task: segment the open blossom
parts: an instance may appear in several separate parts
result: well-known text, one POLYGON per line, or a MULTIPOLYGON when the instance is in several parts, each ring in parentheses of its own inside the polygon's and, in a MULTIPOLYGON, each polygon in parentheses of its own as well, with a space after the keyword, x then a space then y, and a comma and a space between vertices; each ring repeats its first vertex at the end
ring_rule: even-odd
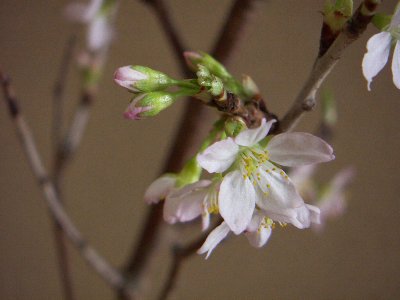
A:
POLYGON ((69 19, 73 21, 87 24, 87 42, 88 48, 92 51, 97 51, 108 45, 111 41, 113 36, 113 30, 110 21, 108 13, 103 12, 102 8, 105 1, 103 0, 92 0, 87 3, 75 2, 69 4, 66 8, 66 14, 69 19))
POLYGON ((301 229, 309 227, 312 220, 317 220, 313 213, 319 214, 318 208, 306 205, 298 193, 294 185, 285 172, 272 163, 292 167, 302 165, 329 161, 334 158, 332 148, 325 142, 319 138, 307 133, 285 133, 274 136, 264 149, 259 143, 267 134, 274 120, 268 122, 264 119, 260 127, 243 131, 234 138, 229 138, 215 143, 210 146, 202 153, 198 155, 198 163, 210 173, 226 173, 221 183, 218 198, 219 212, 230 229, 236 234, 242 233, 249 225, 253 216, 256 205, 269 217, 274 221, 290 223, 301 229))
POLYGON ((291 178, 298 189, 301 196, 309 202, 317 206, 320 210, 320 223, 312 223, 312 228, 318 231, 323 230, 328 220, 337 218, 343 215, 346 211, 347 203, 346 190, 354 178, 355 172, 353 167, 348 167, 338 172, 328 184, 321 187, 314 181, 313 177, 316 170, 315 166, 311 165, 312 166, 304 166, 292 169, 290 173, 291 178))
POLYGON ((367 47, 367 52, 364 56, 362 66, 363 73, 368 82, 368 90, 371 90, 370 87, 372 80, 383 68, 387 62, 392 44, 392 41, 395 41, 395 47, 392 62, 393 81, 396 87, 400 90, 400 6, 396 11, 387 30, 374 35, 368 40, 367 47))

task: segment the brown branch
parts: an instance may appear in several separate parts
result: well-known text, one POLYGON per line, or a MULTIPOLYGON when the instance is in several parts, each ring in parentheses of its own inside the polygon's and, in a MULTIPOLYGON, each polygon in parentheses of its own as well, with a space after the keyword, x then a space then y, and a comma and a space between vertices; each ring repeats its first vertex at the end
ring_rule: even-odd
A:
POLYGON ((176 245, 172 249, 173 261, 167 276, 167 280, 164 285, 161 293, 158 300, 164 300, 168 298, 168 296, 174 288, 182 265, 185 260, 192 255, 201 247, 208 236, 211 232, 213 230, 219 225, 220 225, 222 221, 220 217, 215 223, 214 226, 210 227, 207 231, 203 232, 199 237, 185 246, 176 245))
POLYGON ((186 48, 183 43, 181 36, 179 36, 178 32, 173 22, 172 22, 169 10, 165 6, 164 0, 141 0, 145 3, 151 7, 153 12, 156 16, 167 38, 175 56, 175 58, 178 63, 182 74, 186 76, 190 76, 192 72, 188 69, 182 55, 186 48))
MULTIPOLYGON (((196 151, 199 140, 205 133, 207 129, 206 125, 208 116, 208 112, 204 105, 199 102, 191 101, 186 104, 183 116, 174 139, 163 169, 163 173, 168 172, 178 172, 182 166, 184 161, 196 151)), ((160 229, 162 222, 162 205, 158 204, 150 208, 144 225, 131 257, 130 257, 126 266, 125 271, 130 277, 135 282, 141 275, 156 247, 155 246, 159 236, 160 229)), ((253 7, 252 2, 257 0, 236 0, 226 18, 226 21, 217 41, 212 54, 219 60, 227 64, 229 60, 231 52, 237 47, 248 20, 247 16, 253 7)), ((181 51, 182 46, 177 47, 181 42, 176 43, 175 39, 181 41, 173 26, 171 20, 167 17, 165 27, 170 28, 174 33, 167 35, 171 44, 174 45, 175 51, 181 51)), ((155 3, 159 5, 163 0, 146 0, 150 4, 155 3)), ((180 61, 184 61, 180 52, 175 55, 180 61)), ((161 18, 160 14, 156 13, 157 18, 161 18)))
MULTIPOLYGON (((53 92, 53 124, 52 128, 53 132, 53 145, 55 156, 57 152, 62 139, 63 117, 63 108, 64 104, 66 80, 68 75, 73 56, 73 52, 76 42, 76 36, 71 36, 67 41, 53 92)), ((70 270, 67 247, 66 245, 67 241, 63 232, 59 225, 53 220, 53 232, 61 280, 64 292, 64 298, 67 300, 71 300, 75 299, 72 284, 72 278, 70 270)), ((53 178, 55 186, 58 191, 60 199, 62 198, 60 192, 59 184, 57 178, 53 178)))
POLYGON ((20 141, 29 163, 34 176, 43 193, 47 205, 52 216, 68 238, 88 264, 95 271, 113 288, 117 290, 122 290, 127 294, 133 295, 126 285, 126 281, 122 274, 114 268, 92 247, 89 244, 74 224, 64 209, 59 198, 57 191, 52 181, 48 175, 36 146, 33 136, 29 127, 25 121, 19 108, 17 100, 12 90, 8 77, 0 71, 0 79, 4 94, 4 98, 6 102, 20 141))
POLYGON ((274 133, 276 133, 290 130, 296 125, 300 118, 305 112, 310 111, 316 106, 316 95, 320 86, 339 60, 344 50, 362 34, 371 20, 375 12, 377 5, 382 1, 374 0, 364 0, 348 22, 343 30, 336 39, 323 56, 317 59, 311 72, 302 89, 289 110, 285 115, 274 133))

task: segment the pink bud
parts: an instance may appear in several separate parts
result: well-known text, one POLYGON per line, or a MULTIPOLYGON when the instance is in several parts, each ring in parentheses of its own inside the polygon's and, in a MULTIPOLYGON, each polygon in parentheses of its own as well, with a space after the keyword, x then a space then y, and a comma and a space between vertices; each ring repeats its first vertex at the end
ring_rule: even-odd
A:
POLYGON ((143 116, 141 116, 141 113, 148 111, 153 107, 149 106, 140 106, 140 100, 146 95, 142 94, 134 99, 129 105, 125 111, 123 115, 126 119, 135 120, 139 120, 143 119, 143 116))
POLYGON ((134 92, 139 92, 139 91, 135 86, 135 85, 138 81, 147 79, 149 77, 148 76, 142 73, 131 68, 131 66, 126 66, 118 68, 114 74, 114 80, 117 84, 130 90, 134 92))
POLYGON ((192 51, 186 51, 183 53, 187 66, 193 71, 197 71, 197 66, 203 56, 200 54, 196 52, 192 51))

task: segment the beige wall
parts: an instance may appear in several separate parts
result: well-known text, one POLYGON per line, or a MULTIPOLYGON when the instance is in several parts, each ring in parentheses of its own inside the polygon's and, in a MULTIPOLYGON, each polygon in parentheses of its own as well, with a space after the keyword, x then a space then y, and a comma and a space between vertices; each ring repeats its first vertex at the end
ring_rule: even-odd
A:
MULTIPOLYGON (((367 37, 377 32, 370 27, 365 36, 351 46, 324 85, 334 91, 338 102, 340 117, 334 142, 337 160, 321 168, 322 178, 328 178, 344 166, 353 165, 358 171, 348 212, 343 218, 329 224, 323 235, 316 235, 312 230, 276 229, 267 247, 259 250, 250 247, 244 237, 236 237, 218 248, 208 261, 196 255, 186 263, 173 299, 396 299, 400 298, 399 177, 399 132, 400 92, 393 86, 388 66, 373 82, 373 92, 368 92, 361 71, 361 62, 367 37)), ((178 70, 170 49, 151 11, 138 1, 123 1, 117 24, 118 36, 105 71, 100 94, 95 104, 86 136, 78 155, 66 172, 64 189, 68 210, 78 226, 91 243, 117 267, 124 262, 145 213, 146 206, 141 199, 144 190, 157 174, 183 106, 179 104, 153 119, 132 123, 120 117, 128 101, 128 93, 112 84, 112 74, 116 67, 128 64, 147 65, 177 76, 178 70)), ((0 107, 0 299, 61 299, 51 224, 41 194, 32 177, 3 102, 0 107)), ((50 167, 51 92, 66 38, 75 29, 62 18, 61 11, 66 1, 20 1, 2 0, 0 4, 0 59, 2 67, 11 75, 26 117, 32 127, 40 149, 50 167)), ((307 75, 316 53, 321 19, 320 10, 324 1, 266 1, 254 19, 249 34, 237 52, 230 70, 235 74, 249 73, 259 85, 272 110, 282 115, 296 95, 307 75)), ((182 35, 191 49, 206 50, 210 48, 216 32, 231 1, 175 1, 167 1, 182 35)), ((89 269, 75 251, 71 249, 75 289, 79 299, 111 299, 113 294, 102 280, 89 269)), ((78 80, 68 81, 68 113, 74 107, 78 92, 78 80)), ((318 121, 318 115, 315 111, 304 118, 300 129, 312 131, 318 121)), ((382 9, 388 13, 397 1, 386 1, 382 9)), ((166 259, 160 259, 159 272, 165 269, 166 259)))

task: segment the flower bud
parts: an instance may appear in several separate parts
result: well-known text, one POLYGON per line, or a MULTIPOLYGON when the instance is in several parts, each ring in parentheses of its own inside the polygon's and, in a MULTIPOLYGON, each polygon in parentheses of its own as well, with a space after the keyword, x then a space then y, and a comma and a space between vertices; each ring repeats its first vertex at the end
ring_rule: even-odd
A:
POLYGON ((337 32, 341 30, 349 18, 351 17, 353 9, 353 0, 336 0, 333 2, 330 0, 326 3, 323 13, 324 17, 324 23, 328 25, 332 32, 337 32))
POLYGON ((171 105, 176 101, 176 96, 167 92, 157 91, 139 95, 133 99, 124 113, 124 117, 128 119, 134 120, 138 120, 154 116, 171 105))
POLYGON ((251 77, 247 75, 243 75, 242 78, 242 84, 244 92, 248 97, 253 97, 259 95, 260 95, 260 93, 259 89, 256 84, 251 77))
POLYGON ((236 117, 233 118, 230 118, 225 121, 225 131, 228 136, 233 137, 237 136, 240 132, 248 128, 242 118, 236 117))
POLYGON ((231 74, 225 69, 225 67, 211 56, 205 53, 201 52, 200 53, 191 51, 185 51, 184 55, 186 62, 190 69, 194 71, 198 71, 198 65, 201 65, 205 67, 214 75, 223 79, 224 80, 228 80, 232 78, 231 74))
POLYGON ((127 66, 117 69, 114 75, 114 80, 117 84, 130 90, 134 92, 149 92, 162 90, 170 86, 175 83, 175 81, 163 73, 144 66, 127 66))

